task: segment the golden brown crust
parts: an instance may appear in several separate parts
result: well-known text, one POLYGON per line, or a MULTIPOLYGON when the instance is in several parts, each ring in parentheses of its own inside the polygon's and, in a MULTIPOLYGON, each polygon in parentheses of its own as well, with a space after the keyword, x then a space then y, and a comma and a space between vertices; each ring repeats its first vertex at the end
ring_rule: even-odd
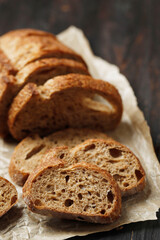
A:
POLYGON ((80 220, 81 217, 86 221, 97 223, 105 224, 113 222, 119 218, 121 213, 121 194, 119 188, 117 184, 113 178, 107 171, 103 171, 103 170, 93 165, 85 163, 79 163, 72 165, 67 168, 65 168, 65 162, 60 160, 54 159, 49 160, 48 158, 48 160, 43 163, 43 162, 30 175, 23 188, 23 197, 25 202, 30 210, 37 213, 44 215, 52 215, 55 217, 80 220), (67 211, 58 211, 57 209, 53 209, 47 206, 35 206, 32 196, 31 190, 32 188, 32 184, 40 174, 41 176, 45 170, 50 168, 55 169, 63 168, 64 171, 68 170, 75 171, 80 168, 86 169, 100 173, 103 177, 105 179, 109 182, 115 197, 115 204, 113 209, 109 213, 104 215, 100 214, 96 214, 82 213, 75 213, 65 210, 67 211))
POLYGON ((45 32, 32 29, 20 29, 22 30, 18 30, 12 31, 1 36, 0 40, 0 44, 3 51, 17 69, 19 70, 25 66, 27 64, 38 59, 43 58, 49 57, 64 58, 73 59, 84 64, 86 67, 86 65, 82 57, 69 48, 64 45, 65 44, 60 43, 54 35, 45 32))
MULTIPOLYGON (((14 185, 6 179, 0 176, 0 182, 3 181, 3 185, 7 185, 11 190, 12 188, 14 192, 14 196, 12 196, 10 200, 11 201, 8 205, 8 207, 2 210, 1 208, 0 211, 0 217, 2 216, 7 212, 17 203, 18 199, 18 194, 16 189, 14 185)), ((0 190, 2 191, 1 194, 3 193, 3 188, 0 190)), ((10 201, 9 200, 10 199, 6 200, 6 201, 10 201)), ((9 195, 9 190, 8 193, 9 195)), ((0 200, 1 202, 1 197, 0 200)))
POLYGON ((10 75, 15 75, 17 71, 13 66, 10 61, 6 56, 2 50, 0 48, 0 75, 6 74, 8 75, 12 74, 10 75))
POLYGON ((5 74, 7 75, 1 75, 0 78, 0 136, 4 137, 9 133, 7 124, 8 112, 9 104, 12 100, 12 96, 16 94, 17 93, 17 89, 15 86, 16 80, 14 76, 5 74))
POLYGON ((39 80, 41 81, 38 81, 38 77, 41 77, 41 74, 43 77, 44 73, 47 77, 48 75, 47 80, 54 77, 59 75, 63 75, 71 73, 78 73, 82 74, 89 75, 89 73, 86 67, 81 63, 77 62, 73 60, 67 59, 47 58, 45 59, 41 59, 31 63, 27 65, 18 72, 16 76, 17 80, 19 84, 21 83, 25 84, 29 82, 35 82, 37 85, 44 84, 45 81, 39 80), (36 81, 34 80, 35 78, 36 80, 36 81))
MULTIPOLYGON (((46 82, 43 87, 38 87, 34 84, 30 83, 25 86, 20 92, 14 100, 11 106, 9 113, 8 124, 10 131, 12 135, 15 139, 19 140, 23 138, 28 135, 23 129, 29 132, 33 132, 41 134, 44 132, 44 134, 48 134, 59 129, 52 125, 53 129, 48 129, 45 131, 40 132, 32 129, 27 129, 28 122, 25 121, 26 126, 23 126, 23 122, 22 117, 27 118, 31 114, 26 112, 31 108, 34 108, 34 112, 40 116, 39 109, 38 105, 32 103, 40 103, 40 105, 52 103, 54 97, 54 102, 57 97, 57 95, 62 93, 62 97, 65 92, 72 90, 76 91, 75 100, 79 98, 78 93, 82 95, 84 94, 89 97, 93 96, 95 94, 99 95, 108 101, 112 106, 111 110, 106 106, 101 108, 101 103, 100 106, 100 110, 95 110, 96 102, 90 99, 89 105, 94 114, 101 114, 101 118, 103 118, 103 126, 101 121, 95 120, 97 125, 97 128, 101 128, 105 130, 113 129, 119 124, 122 114, 122 103, 121 98, 116 88, 110 84, 101 80, 96 80, 91 77, 78 74, 68 74, 68 75, 56 77, 46 82)), ((33 120, 34 116, 32 116, 29 121, 30 121, 29 126, 35 129, 35 128, 39 127, 38 124, 34 126, 33 120)), ((85 126, 85 120, 79 124, 79 128, 86 127, 95 128, 96 125, 92 126, 85 126)), ((86 112, 85 114, 87 115, 88 103, 83 103, 83 106, 86 112)), ((78 126, 73 126, 76 122, 72 121, 69 127, 73 127, 77 128, 78 126)), ((45 114, 47 116, 47 110, 45 114)), ((99 102, 98 107, 99 109, 99 102)), ((62 109, 59 110, 62 111, 62 109)), ((62 127, 65 128, 65 126, 62 127)))

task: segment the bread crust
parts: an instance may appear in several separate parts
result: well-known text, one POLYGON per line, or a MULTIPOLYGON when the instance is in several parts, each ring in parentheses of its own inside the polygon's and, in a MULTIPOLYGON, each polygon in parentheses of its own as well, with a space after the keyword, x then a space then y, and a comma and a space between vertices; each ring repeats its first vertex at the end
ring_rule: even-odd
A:
POLYGON ((7 121, 8 117, 8 113, 7 109, 9 108, 8 103, 10 103, 12 100, 12 96, 16 94, 17 93, 17 89, 15 86, 16 80, 14 76, 5 74, 0 76, 0 135, 1 137, 5 137, 8 133, 9 132, 8 130, 7 121))
MULTIPOLYGON (((68 75, 56 77, 48 81, 42 86, 39 87, 35 84, 29 83, 22 89, 14 100, 9 111, 8 124, 10 132, 15 139, 20 140, 28 135, 23 129, 28 130, 27 125, 29 123, 20 119, 28 117, 27 112, 30 108, 34 108, 34 112, 40 116, 38 109, 38 105, 32 103, 39 103, 44 106, 46 104, 55 104, 53 111, 56 110, 56 114, 60 114, 56 108, 57 95, 59 100, 64 98, 59 96, 63 96, 66 92, 66 97, 69 91, 76 91, 75 100, 77 96, 77 101, 79 101, 79 93, 81 97, 85 96, 85 100, 89 97, 93 97, 94 94, 98 94, 105 99, 111 104, 112 108, 111 110, 106 107, 100 107, 100 111, 95 109, 96 102, 91 100, 89 101, 89 105, 91 110, 94 114, 98 114, 96 119, 93 117, 92 121, 93 125, 87 126, 84 119, 79 123, 71 119, 71 123, 64 123, 69 125, 69 127, 81 128, 84 127, 96 128, 100 128, 104 130, 111 130, 115 128, 119 123, 121 119, 122 113, 122 101, 120 96, 116 88, 112 85, 108 83, 101 80, 96 80, 89 76, 85 76, 78 74, 68 74, 68 75), (98 121, 98 116, 104 121, 98 121)), ((33 132, 46 135, 54 131, 59 130, 65 127, 63 122, 61 127, 51 124, 49 116, 45 117, 52 126, 51 129, 47 125, 46 130, 42 129, 36 131, 36 128, 39 128, 38 124, 33 127, 35 120, 30 118, 29 126, 35 128, 28 131, 33 133, 33 132)), ((83 108, 86 112, 85 113, 87 116, 88 103, 83 103, 83 108)), ((43 114, 46 116, 48 113, 44 110, 43 114)), ((73 112, 71 112, 71 117, 74 117, 73 112)), ((73 95, 69 95, 69 99, 73 97, 73 95)), ((67 115, 64 116, 66 122, 67 115)), ((65 107, 65 101, 62 106, 65 107)))
POLYGON ((31 29, 20 29, 18 30, 12 31, 7 33, 0 37, 0 44, 1 48, 5 54, 10 60, 15 67, 15 68, 19 70, 29 63, 42 58, 56 57, 57 58, 65 58, 72 59, 76 61, 80 62, 86 66, 86 65, 82 57, 69 48, 63 44, 59 42, 59 41, 53 34, 37 30, 31 29))
POLYGON ((4 74, 0 77, 0 135, 4 137, 5 136, 9 133, 7 123, 8 113, 9 107, 13 99, 17 94, 25 85, 26 83, 30 82, 34 82, 38 85, 45 84, 43 83, 49 79, 49 78, 54 77, 60 75, 64 75, 70 73, 79 73, 89 75, 89 73, 85 66, 81 63, 77 62, 73 60, 65 59, 58 59, 51 58, 47 59, 41 59, 29 64, 18 72, 16 76, 9 75, 10 72, 12 72, 9 67, 5 72, 3 66, 3 70, 4 74))
POLYGON ((44 138, 41 138, 37 135, 32 135, 24 139, 16 146, 12 155, 9 167, 9 173, 11 178, 17 185, 22 186, 23 186, 29 175, 34 169, 35 165, 36 167, 35 161, 40 163, 41 160, 46 151, 52 146, 52 148, 55 147, 59 146, 66 145, 70 148, 74 147, 75 145, 79 144, 87 139, 93 138, 97 138, 108 139, 109 137, 105 134, 98 131, 93 130, 89 129, 72 129, 68 128, 70 129, 64 129, 66 130, 56 132, 44 138), (35 156, 28 158, 27 156, 31 154, 29 153, 31 152, 35 149, 39 149, 39 146, 45 146, 40 152, 36 153, 35 157, 37 158, 32 158, 35 156), (30 170, 25 167, 26 164, 30 166, 30 170), (26 156, 27 157, 27 162, 26 160, 26 156))
POLYGON ((52 215, 55 217, 70 219, 80 220, 80 216, 84 220, 89 222, 105 224, 114 222, 115 221, 120 217, 121 211, 121 195, 118 186, 112 177, 108 172, 104 171, 97 167, 93 165, 84 163, 80 163, 72 165, 67 168, 65 168, 65 162, 54 159, 51 159, 40 165, 38 167, 35 171, 31 173, 23 188, 23 197, 25 202, 30 210, 36 213, 44 215, 52 215), (109 181, 113 191, 115 198, 115 204, 113 210, 107 214, 104 215, 100 214, 79 213, 70 213, 72 212, 68 210, 63 211, 59 211, 55 208, 51 208, 47 206, 36 206, 34 203, 33 197, 31 192, 32 186, 32 184, 40 174, 42 175, 44 171, 49 168, 56 169, 62 168, 64 171, 68 170, 75 171, 79 168, 82 168, 87 169, 91 171, 96 171, 102 175, 107 181, 109 181))
MULTIPOLYGON (((11 201, 9 205, 5 209, 1 210, 3 209, 0 209, 0 217, 1 217, 7 212, 17 203, 18 199, 18 194, 16 189, 14 185, 6 179, 0 176, 0 182, 2 181, 4 186, 5 183, 10 189, 12 189, 14 192, 14 196, 11 196, 13 197, 9 200, 11 201)), ((3 190, 1 189, 0 189, 1 191, 3 190)), ((0 201, 1 203, 1 198, 0 201)))

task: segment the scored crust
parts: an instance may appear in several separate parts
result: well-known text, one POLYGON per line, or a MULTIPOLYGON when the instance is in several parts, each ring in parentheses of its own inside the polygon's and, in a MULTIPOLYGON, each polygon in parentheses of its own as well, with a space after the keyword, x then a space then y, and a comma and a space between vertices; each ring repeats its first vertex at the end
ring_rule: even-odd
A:
POLYGON ((10 60, 15 67, 15 68, 19 70, 29 63, 42 58, 47 58, 51 57, 60 58, 65 58, 72 59, 79 62, 83 63, 86 67, 86 65, 82 57, 72 50, 60 42, 55 36, 50 33, 45 32, 32 29, 19 29, 21 30, 17 30, 9 32, 0 37, 0 46, 1 48, 5 54, 10 60))
POLYGON ((29 82, 33 82, 37 84, 38 85, 44 84, 47 80, 53 77, 60 75, 64 75, 70 73, 79 73, 89 75, 88 71, 85 66, 81 63, 77 62, 73 60, 65 59, 58 59, 50 58, 48 59, 41 59, 29 64, 18 72, 17 75, 13 76, 12 75, 8 75, 8 73, 4 74, 0 77, 0 136, 4 136, 8 134, 8 128, 7 123, 8 113, 9 107, 13 99, 17 94, 25 85, 25 84, 29 82))
POLYGON ((74 129, 68 128, 70 129, 64 129, 66 130, 56 132, 46 137, 42 138, 37 135, 34 135, 27 137, 20 142, 16 147, 12 155, 9 168, 9 172, 10 176, 15 183, 21 186, 24 184, 29 175, 37 166, 40 162, 43 157, 43 156, 48 149, 52 147, 63 146, 67 146, 71 148, 83 142, 88 139, 94 139, 98 138, 105 139, 109 139, 109 137, 105 134, 101 132, 89 129, 74 129))
POLYGON ((18 197, 18 195, 16 189, 13 184, 10 183, 7 179, 0 177, 0 217, 4 215, 12 206, 16 204, 18 197))
POLYGON ((80 128, 84 127, 97 128, 105 130, 112 130, 119 124, 122 114, 122 100, 116 88, 112 85, 104 81, 94 79, 91 77, 78 74, 68 74, 68 75, 56 77, 47 81, 43 86, 36 87, 38 86, 29 82, 19 93, 14 100, 9 111, 8 124, 10 132, 15 139, 20 140, 25 137, 30 133, 37 133, 43 136, 55 131, 63 129, 67 127, 80 128), (99 98, 105 100, 107 104, 101 103, 99 98))
POLYGON ((104 224, 113 222, 120 216, 121 208, 121 198, 118 186, 110 174, 92 165, 84 163, 73 165, 65 168, 65 163, 61 161, 47 161, 44 166, 43 163, 30 175, 23 188, 23 198, 29 209, 34 212, 44 215, 52 215, 55 217, 65 218, 104 224))

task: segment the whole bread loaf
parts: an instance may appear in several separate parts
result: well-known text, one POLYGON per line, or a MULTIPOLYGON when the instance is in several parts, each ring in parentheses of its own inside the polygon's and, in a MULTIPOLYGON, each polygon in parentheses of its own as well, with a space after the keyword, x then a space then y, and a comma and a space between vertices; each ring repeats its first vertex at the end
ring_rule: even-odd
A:
POLYGON ((12 206, 16 204, 18 197, 18 195, 16 189, 13 184, 10 183, 7 179, 0 177, 0 217, 4 215, 12 206))
POLYGON ((21 186, 23 186, 23 185, 31 172, 37 167, 43 157, 43 156, 49 148, 53 148, 59 146, 68 146, 68 148, 72 148, 88 139, 94 139, 98 138, 103 139, 109 139, 109 137, 105 134, 101 132, 89 129, 73 129, 69 128, 61 131, 56 132, 46 137, 42 138, 37 135, 35 135, 29 136, 22 140, 16 147, 12 155, 9 168, 9 172, 10 176, 15 183, 21 186))
POLYGON ((65 218, 104 224, 113 222, 120 216, 121 208, 121 200, 120 191, 117 184, 110 174, 94 166, 83 163, 72 165, 66 168, 64 163, 61 161, 49 161, 42 164, 30 175, 23 188, 23 198, 29 209, 34 212, 45 215, 52 215, 55 217, 65 218))
POLYGON ((8 124, 10 132, 15 139, 20 140, 31 133, 37 133, 42 136, 46 135, 55 131, 70 127, 75 128, 79 128, 88 127, 93 129, 97 128, 105 130, 112 130, 119 124, 122 114, 122 103, 121 98, 116 88, 112 85, 104 81, 94 79, 91 77, 78 74, 68 74, 68 75, 56 77, 47 81, 43 86, 36 87, 38 85, 31 83, 27 84, 19 93, 14 100, 9 111, 8 120, 8 124), (103 98, 104 103, 100 102, 103 98))
POLYGON ((145 173, 143 168, 138 158, 125 146, 119 143, 112 139, 89 139, 84 142, 80 144, 69 150, 67 147, 62 147, 54 148, 50 149, 48 153, 47 153, 42 157, 42 161, 46 162, 44 161, 51 159, 62 159, 66 162, 68 166, 72 164, 84 162, 95 165, 99 167, 104 170, 108 171, 114 178, 118 184, 121 191, 122 196, 132 195, 143 190, 145 186, 145 173))

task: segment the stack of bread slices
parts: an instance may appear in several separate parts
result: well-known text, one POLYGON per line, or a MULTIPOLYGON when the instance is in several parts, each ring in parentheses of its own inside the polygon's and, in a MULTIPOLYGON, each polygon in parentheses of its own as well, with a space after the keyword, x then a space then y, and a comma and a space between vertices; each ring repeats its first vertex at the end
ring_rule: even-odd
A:
MULTIPOLYGON (((36 213, 58 217, 105 224, 115 221, 121 215, 121 198, 131 195, 143 190, 145 186, 145 173, 138 158, 125 146, 107 136, 106 131, 115 129, 121 120, 123 110, 121 97, 117 89, 109 83, 102 80, 92 78, 82 57, 64 45, 53 35, 46 32, 30 29, 23 29, 10 32, 0 37, 0 135, 5 138, 10 134, 14 139, 20 141, 13 153, 9 167, 9 173, 12 180, 18 185, 23 187, 23 198, 29 209, 36 213)), ((17 193, 13 185, 6 180, 0 178, 0 189, 2 197, 0 199, 0 217, 17 202, 17 193)))

